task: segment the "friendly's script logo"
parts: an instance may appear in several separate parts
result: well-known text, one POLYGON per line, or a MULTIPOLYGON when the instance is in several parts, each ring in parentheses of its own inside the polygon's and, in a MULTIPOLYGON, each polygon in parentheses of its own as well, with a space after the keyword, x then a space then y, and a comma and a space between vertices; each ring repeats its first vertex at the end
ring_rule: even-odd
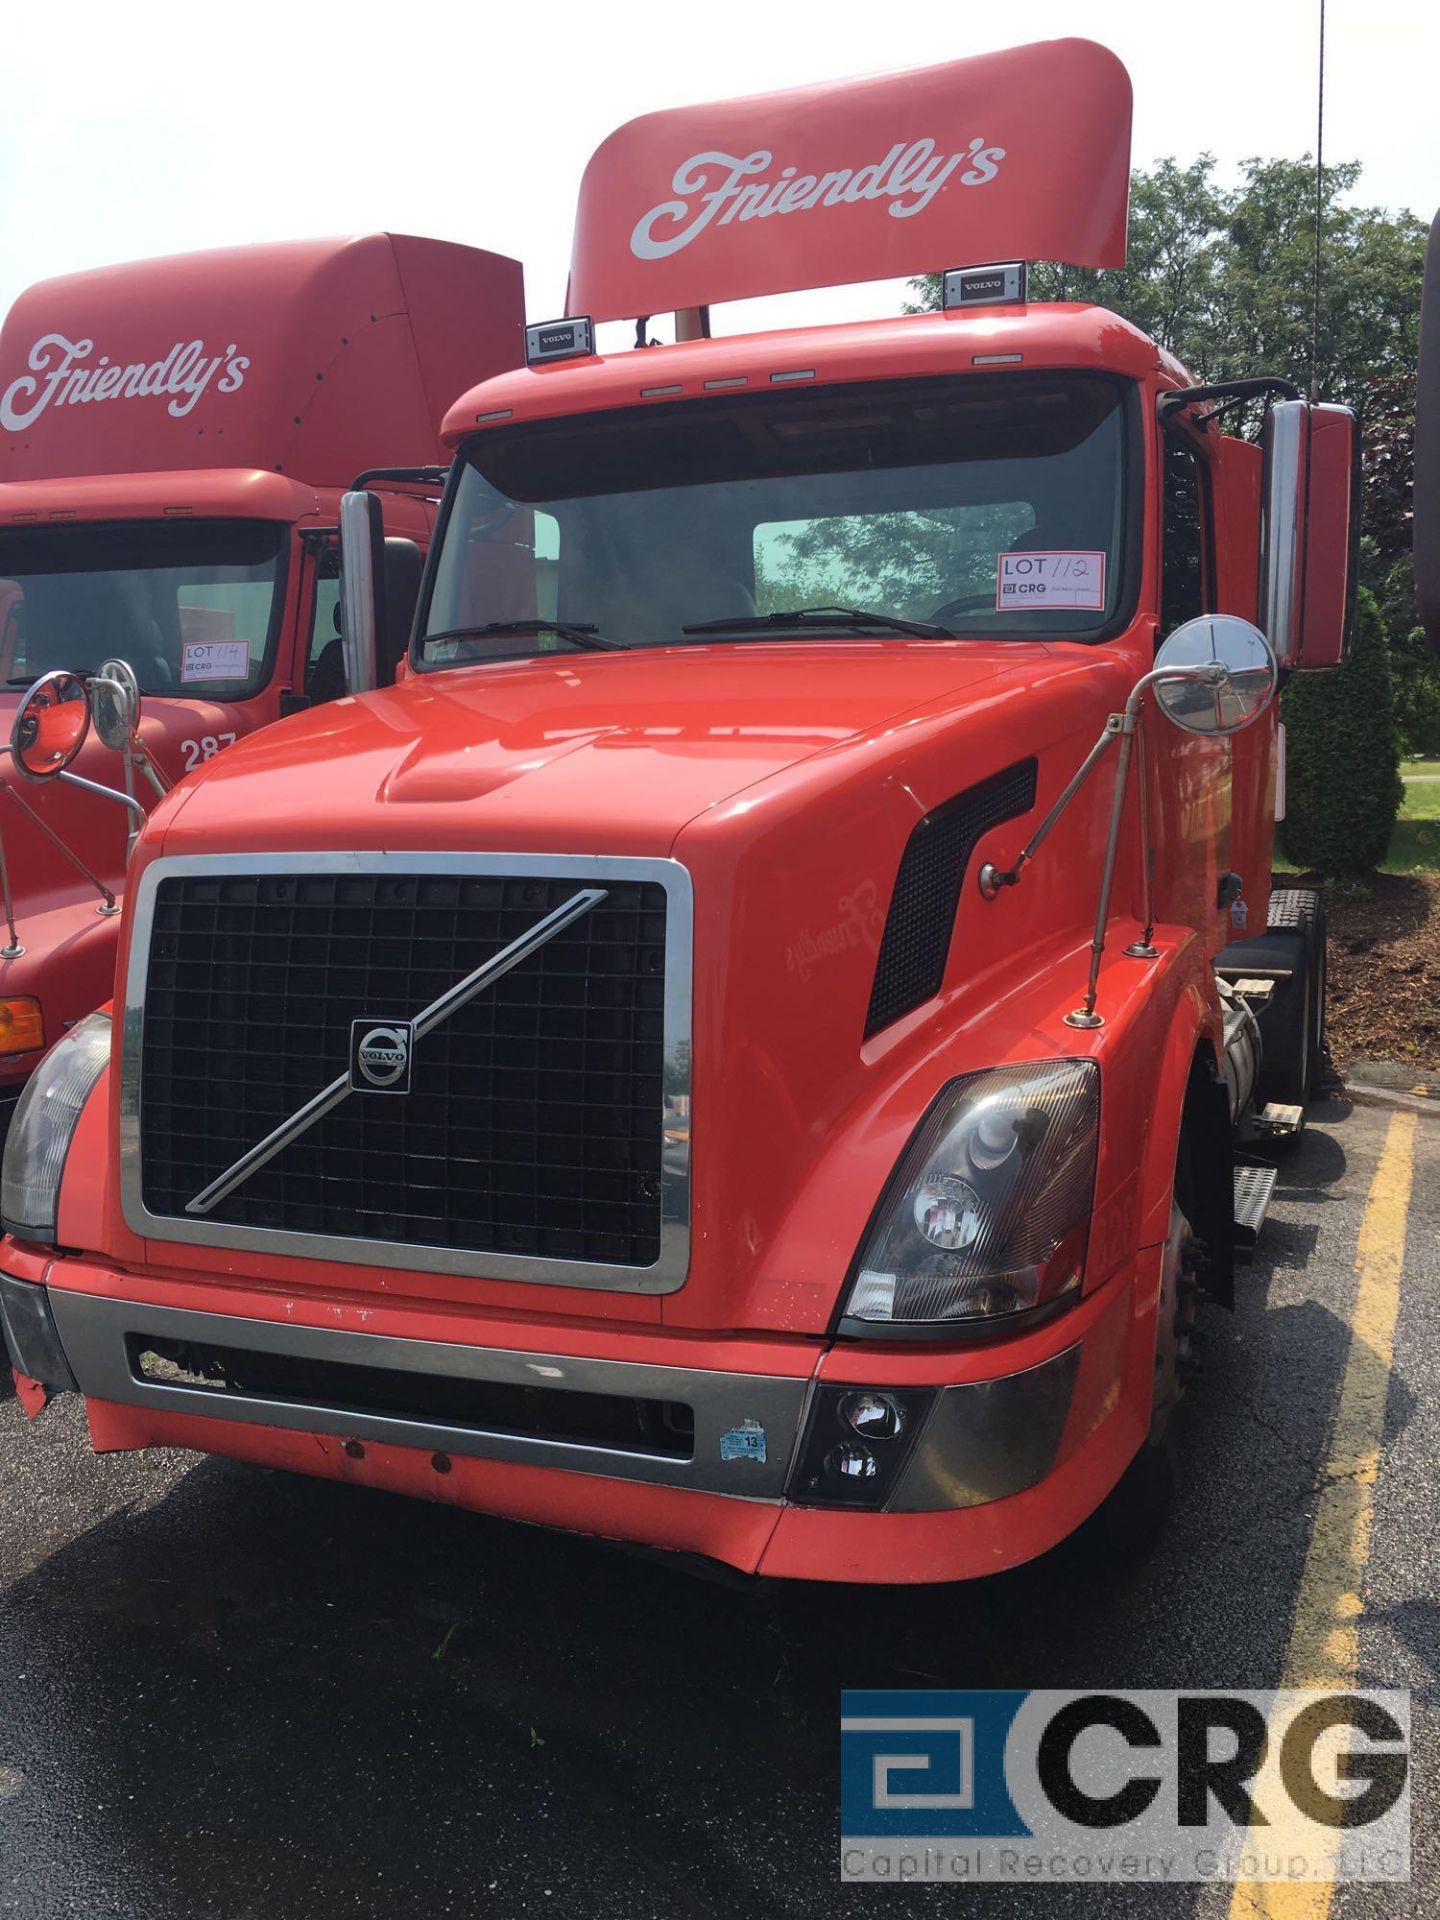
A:
POLYGON ((28 372, 14 379, 0 397, 0 427, 18 433, 31 427, 49 408, 116 400, 166 398, 168 414, 178 419, 187 416, 214 381, 217 394, 238 392, 251 362, 232 341, 221 354, 210 354, 203 339, 175 343, 160 360, 114 363, 106 353, 93 362, 94 342, 90 339, 72 340, 54 331, 38 339, 27 354, 28 372))
POLYGON ((631 253, 639 259, 658 260, 681 251, 709 226, 888 199, 890 216, 907 219, 922 212, 958 170, 961 186, 979 187, 994 179, 1007 151, 974 137, 962 153, 943 154, 931 138, 894 144, 880 161, 813 174, 799 174, 796 165, 785 165, 773 179, 754 180, 773 166, 773 152, 760 148, 741 158, 715 150, 697 153, 679 165, 672 178, 672 191, 679 197, 656 204, 637 222, 630 239, 631 253))

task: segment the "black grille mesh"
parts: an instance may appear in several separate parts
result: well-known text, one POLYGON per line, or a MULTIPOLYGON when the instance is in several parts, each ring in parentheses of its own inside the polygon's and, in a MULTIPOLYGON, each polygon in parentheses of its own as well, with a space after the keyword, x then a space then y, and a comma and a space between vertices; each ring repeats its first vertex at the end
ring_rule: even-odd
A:
POLYGON ((1031 810, 1035 801, 1037 761, 1031 757, 986 779, 926 814, 914 827, 902 856, 878 957, 865 1030, 867 1038, 939 992, 943 980, 962 882, 979 835, 997 824, 1031 810))
MULTIPOLYGON (((414 1243, 421 1246, 640 1267, 654 1265, 660 1250, 666 894, 658 884, 599 881, 608 897, 417 1043, 410 1096, 354 1093, 205 1216, 227 1224, 414 1243)), ((351 1021, 407 1020, 580 889, 573 878, 322 874, 167 877, 157 891, 145 1007, 141 1093, 142 1190, 150 1212, 169 1217, 347 1067, 351 1021)))

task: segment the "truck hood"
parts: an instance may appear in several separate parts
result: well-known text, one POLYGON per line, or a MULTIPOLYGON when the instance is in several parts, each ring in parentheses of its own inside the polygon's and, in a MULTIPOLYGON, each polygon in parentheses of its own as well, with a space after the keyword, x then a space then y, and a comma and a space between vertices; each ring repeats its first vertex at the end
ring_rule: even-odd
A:
POLYGON ((165 852, 413 847, 666 854, 687 822, 812 756, 876 737, 909 713, 973 701, 1001 680, 1034 677, 1043 647, 996 643, 822 642, 807 640, 532 659, 409 677, 395 688, 340 700, 275 726, 216 757, 193 782, 166 835, 165 852))
MULTIPOLYGON (((1134 677, 1133 664, 1106 649, 1013 643, 802 642, 540 659, 429 675, 286 720, 218 755, 161 804, 144 838, 144 858, 312 851, 558 853, 678 858, 693 881, 691 1109, 675 1123, 687 1136, 691 1245, 688 1278, 673 1294, 596 1293, 523 1281, 465 1281, 457 1298, 489 1310, 655 1323, 695 1331, 761 1329, 812 1339, 824 1332, 867 1216, 944 1071, 934 1059, 968 1022, 966 1066, 994 1064, 984 1009, 1056 943, 1078 950, 1094 890, 1072 888, 1065 922, 1056 921, 1054 888, 1019 888, 989 920, 973 887, 959 907, 968 935, 952 944, 942 991, 867 1037, 867 1014, 901 860, 915 830, 932 811, 989 780, 1010 780, 1000 822, 982 831, 970 857, 1011 860, 1134 677)), ((1060 827, 1045 872, 1078 871, 1103 839, 1108 788, 1092 782, 1060 827)), ((940 897, 932 886, 912 904, 922 921, 940 897)))

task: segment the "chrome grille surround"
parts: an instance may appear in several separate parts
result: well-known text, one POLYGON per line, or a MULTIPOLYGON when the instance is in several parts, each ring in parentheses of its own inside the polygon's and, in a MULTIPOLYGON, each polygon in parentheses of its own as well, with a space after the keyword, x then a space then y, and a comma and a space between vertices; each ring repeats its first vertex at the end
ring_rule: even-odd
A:
POLYGON ((150 1240, 479 1278, 646 1294, 669 1294, 684 1285, 689 1263, 689 1141, 665 1144, 663 1106, 655 1122, 662 1149, 660 1251, 655 1263, 642 1267, 447 1248, 403 1241, 360 1238, 153 1214, 144 1203, 141 1137, 145 1006, 157 892, 167 878, 311 875, 471 876, 554 879, 602 888, 606 880, 657 884, 665 889, 667 920, 664 983, 664 1083, 669 1090, 688 1095, 691 1021, 693 897, 688 870, 670 859, 573 855, 407 852, 301 852, 170 857, 152 861, 130 893, 129 955, 120 1046, 120 1173, 123 1216, 131 1231, 150 1240))

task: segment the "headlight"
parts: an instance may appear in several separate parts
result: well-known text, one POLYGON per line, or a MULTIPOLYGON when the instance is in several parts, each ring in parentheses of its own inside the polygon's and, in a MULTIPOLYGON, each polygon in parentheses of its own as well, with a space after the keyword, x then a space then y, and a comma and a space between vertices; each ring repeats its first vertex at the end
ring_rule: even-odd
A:
POLYGON ((1093 1195, 1098 1137, 1099 1075, 1094 1061, 1060 1060, 1029 1063, 964 1076, 945 1087, 901 1161, 861 1255, 845 1312, 852 1322, 928 1325, 1000 1319, 1057 1299, 1079 1288, 1093 1195))
POLYGON ((55 1235, 59 1188, 71 1140, 82 1109, 111 1055, 111 1020, 106 1014, 89 1014, 51 1048, 28 1081, 17 1104, 6 1141, 0 1185, 0 1211, 6 1229, 25 1238, 52 1241, 55 1235))

